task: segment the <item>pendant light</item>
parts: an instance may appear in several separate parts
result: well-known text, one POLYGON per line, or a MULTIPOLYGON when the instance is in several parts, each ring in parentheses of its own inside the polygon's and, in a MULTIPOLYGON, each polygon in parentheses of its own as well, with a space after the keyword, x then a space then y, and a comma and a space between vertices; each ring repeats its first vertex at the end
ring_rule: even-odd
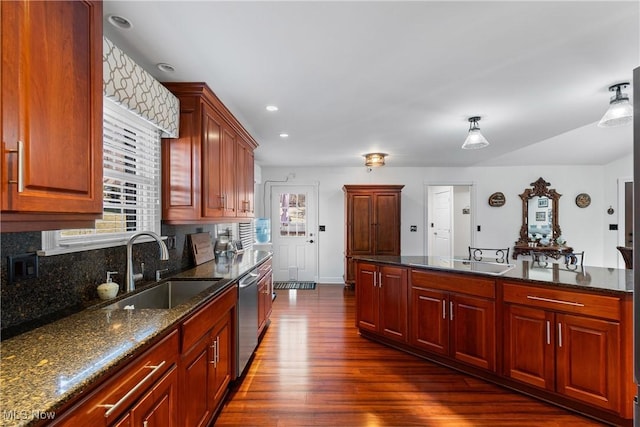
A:
POLYGON ((464 149, 478 149, 483 148, 489 145, 489 143, 486 139, 481 133, 478 125, 478 121, 482 119, 480 116, 469 117, 470 126, 468 134, 461 148, 464 149))
POLYGON ((610 104, 608 109, 598 124, 599 127, 614 127, 626 125, 632 122, 633 110, 632 105, 630 104, 628 95, 621 91, 629 86, 629 82, 624 82, 611 85, 608 90, 616 94, 610 98, 610 104))

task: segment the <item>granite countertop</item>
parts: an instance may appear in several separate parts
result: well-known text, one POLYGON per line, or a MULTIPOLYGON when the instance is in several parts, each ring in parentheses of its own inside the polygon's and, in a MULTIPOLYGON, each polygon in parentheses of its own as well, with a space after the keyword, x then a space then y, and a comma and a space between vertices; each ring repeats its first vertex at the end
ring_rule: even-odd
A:
POLYGON ((510 263, 511 267, 508 271, 505 264, 492 262, 482 263, 466 260, 461 256, 450 259, 441 257, 419 256, 370 256, 354 256, 354 259, 388 264, 468 274, 481 275, 498 279, 504 279, 522 281, 550 286, 556 286, 593 291, 611 294, 628 294, 633 292, 633 279, 632 270, 612 268, 585 266, 575 266, 575 269, 568 268, 563 264, 550 264, 546 266, 524 260, 515 260, 510 263))
POLYGON ((243 255, 230 259, 214 260, 173 276, 169 279, 195 280, 218 279, 214 285, 181 305, 167 309, 105 310, 105 306, 117 300, 112 300, 12 338, 2 342, 0 350, 0 426, 21 426, 35 424, 39 418, 50 417, 63 405, 78 395, 89 385, 105 374, 115 372, 141 350, 205 303, 234 284, 235 280, 270 257, 272 253, 265 251, 246 251, 243 255))

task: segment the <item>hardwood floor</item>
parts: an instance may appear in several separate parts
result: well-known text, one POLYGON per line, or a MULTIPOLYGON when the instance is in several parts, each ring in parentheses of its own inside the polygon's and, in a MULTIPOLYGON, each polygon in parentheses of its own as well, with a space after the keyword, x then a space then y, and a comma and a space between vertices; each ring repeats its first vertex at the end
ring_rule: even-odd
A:
POLYGON ((598 426, 602 424, 575 414, 367 340, 359 336, 355 327, 355 294, 340 285, 318 285, 316 290, 279 290, 273 307, 272 322, 243 381, 232 394, 216 421, 215 426, 477 426, 598 426))

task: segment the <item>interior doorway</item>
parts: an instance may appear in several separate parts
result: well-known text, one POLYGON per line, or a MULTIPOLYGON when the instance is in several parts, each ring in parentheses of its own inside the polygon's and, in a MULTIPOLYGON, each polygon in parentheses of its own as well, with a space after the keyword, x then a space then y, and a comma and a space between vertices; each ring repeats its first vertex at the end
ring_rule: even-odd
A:
POLYGON ((316 186, 310 185, 275 185, 270 188, 271 235, 273 246, 273 267, 274 281, 293 281, 318 282, 318 265, 317 206, 318 192, 316 186))
POLYGON ((459 257, 466 257, 468 253, 468 247, 472 245, 473 212, 471 208, 472 204, 472 192, 473 186, 469 184, 452 184, 448 185, 426 185, 426 234, 425 238, 426 244, 426 255, 431 256, 436 256, 448 258, 459 257))

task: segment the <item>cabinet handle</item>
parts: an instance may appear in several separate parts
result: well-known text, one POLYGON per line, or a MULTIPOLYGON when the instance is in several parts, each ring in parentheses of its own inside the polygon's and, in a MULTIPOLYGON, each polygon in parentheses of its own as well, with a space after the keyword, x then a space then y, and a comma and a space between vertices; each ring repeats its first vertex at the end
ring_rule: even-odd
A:
POLYGON ((382 288, 382 276, 381 272, 377 274, 379 274, 379 288, 382 288))
POLYGON ((454 306, 453 301, 451 301, 449 302, 450 316, 450 320, 453 320, 454 318, 454 306))
POLYGON ((114 411, 128 399, 138 391, 149 379, 153 377, 156 372, 162 368, 166 362, 164 360, 155 366, 144 366, 144 368, 151 369, 153 370, 145 376, 141 381, 132 388, 119 400, 114 404, 110 404, 98 405, 100 406, 108 408, 103 417, 107 418, 112 415, 114 411))
POLYGON ((217 356, 216 358, 217 350, 217 338, 216 338, 210 347, 212 350, 212 360, 209 362, 215 366, 213 367, 217 367, 217 356))
POLYGON ((548 319, 546 322, 546 326, 547 344, 549 345, 551 344, 550 333, 550 322, 548 319))
POLYGON ((373 286, 376 287, 377 287, 377 275, 374 271, 373 278, 373 286))
POLYGON ((552 299, 528 295, 527 298, 532 300, 548 302, 567 305, 575 306, 580 307, 584 307, 584 304, 576 302, 567 301, 552 299))
POLYGON ((442 318, 446 320, 446 300, 443 299, 442 302, 442 318))
POLYGON ((143 423, 143 427, 148 427, 148 420, 145 420, 143 423))
POLYGON ((220 360, 219 354, 220 342, 220 338, 218 335, 216 338, 216 352, 215 350, 216 358, 216 367, 219 362, 220 360))
POLYGON ((18 148, 14 149, 6 150, 10 153, 17 154, 18 158, 18 167, 17 180, 9 180, 8 183, 11 184, 17 184, 17 191, 20 193, 24 191, 24 145, 23 141, 18 141, 17 144, 18 148))
POLYGON ((558 323, 558 339, 559 347, 562 347, 562 327, 561 323, 558 323))
POLYGON ((226 211, 226 194, 223 194, 218 197, 221 199, 221 205, 220 209, 224 211, 225 209, 226 211))

